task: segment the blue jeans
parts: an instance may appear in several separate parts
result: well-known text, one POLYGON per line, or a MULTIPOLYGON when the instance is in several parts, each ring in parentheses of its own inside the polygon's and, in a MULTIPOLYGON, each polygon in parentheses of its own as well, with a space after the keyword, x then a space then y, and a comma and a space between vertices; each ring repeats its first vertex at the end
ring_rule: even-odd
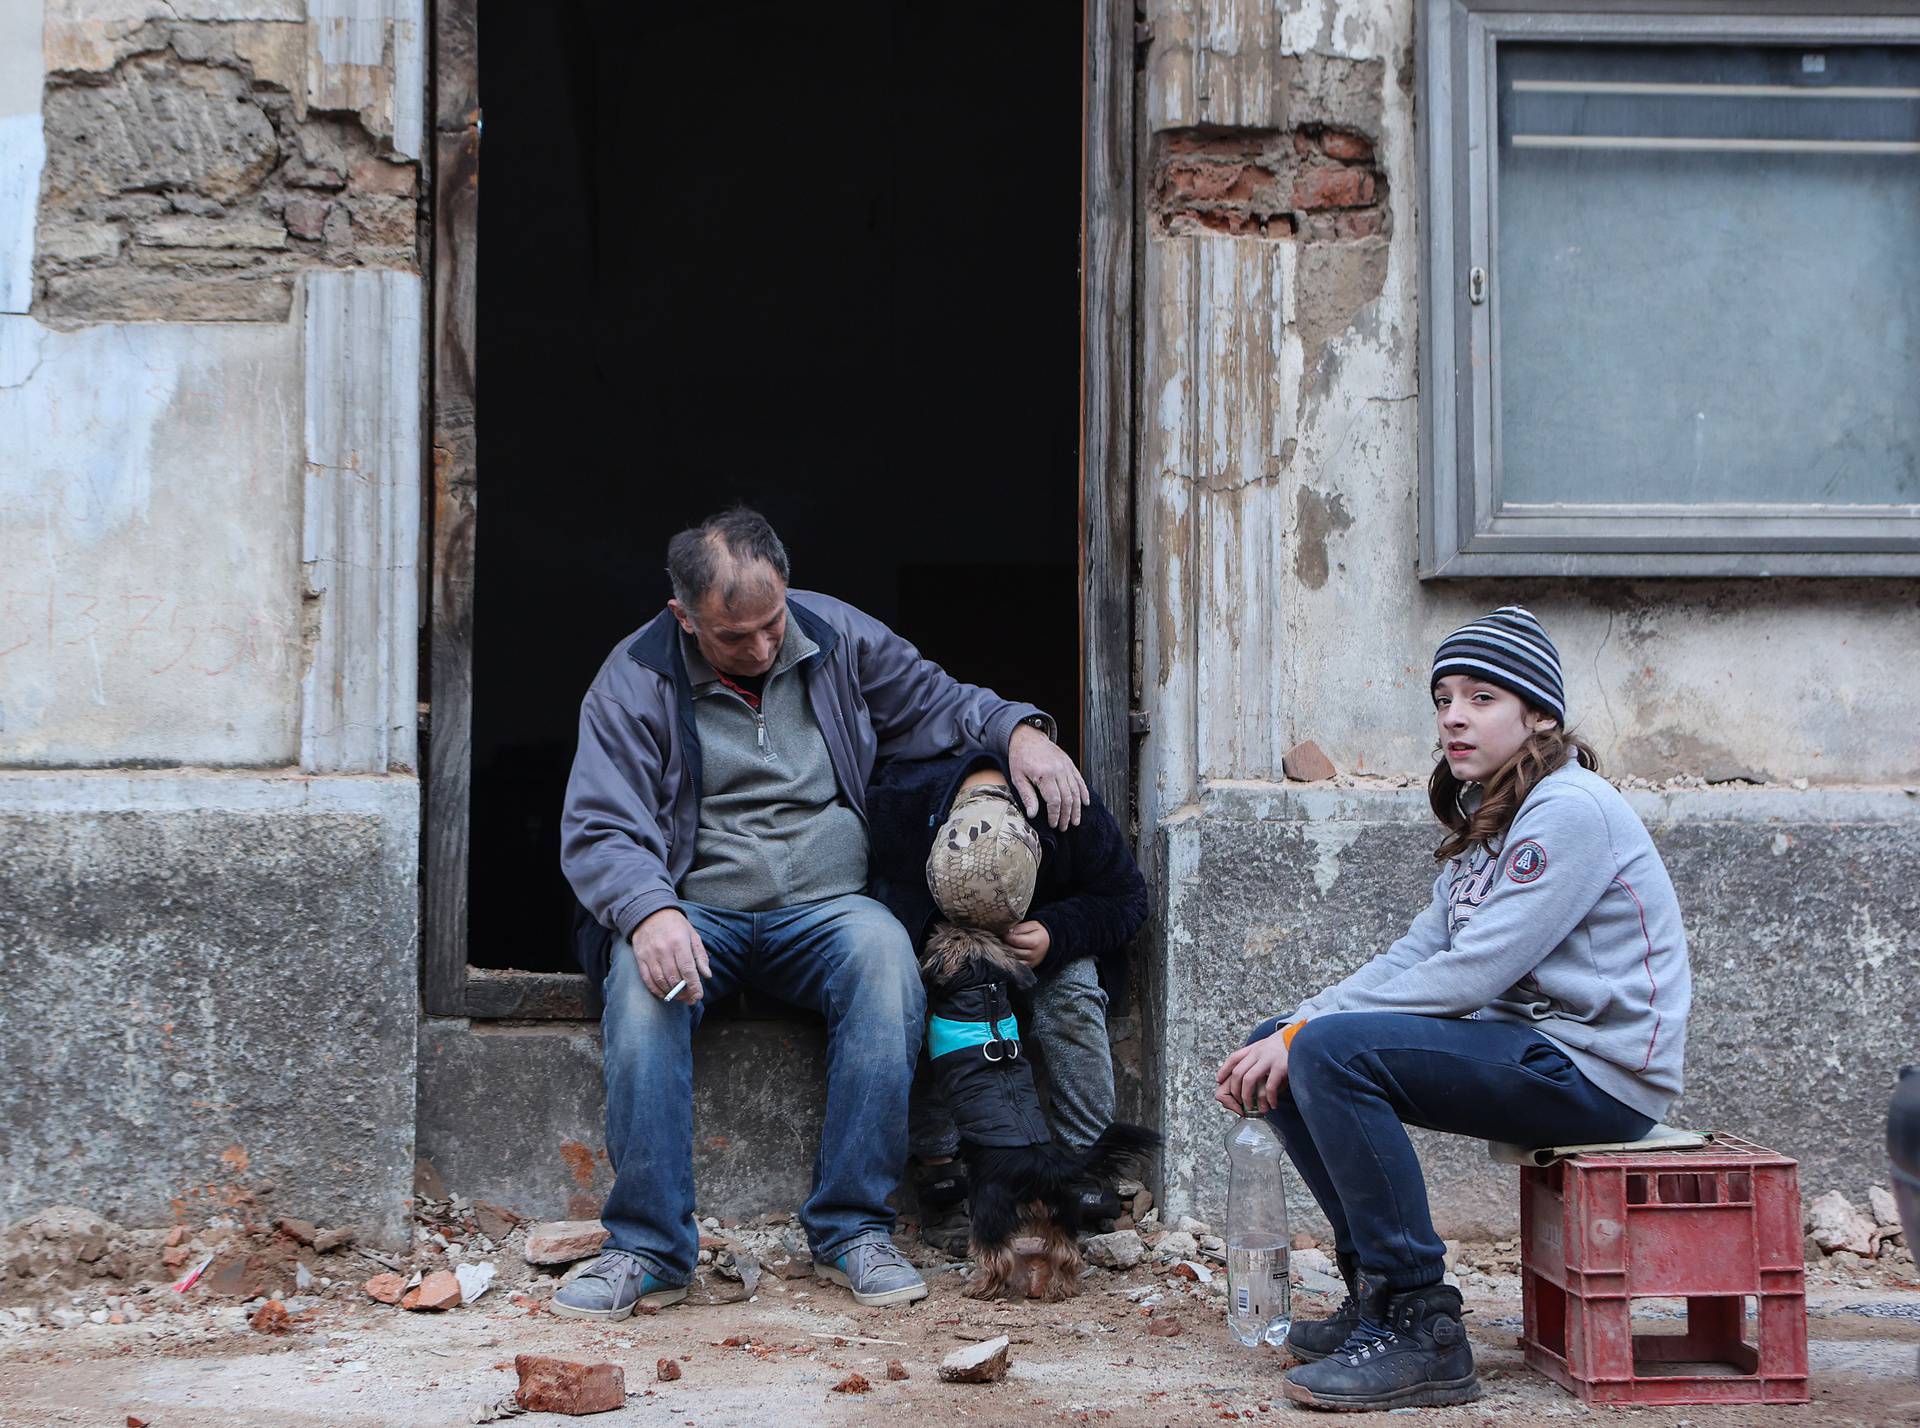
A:
MULTIPOLYGON (((1424 1180, 1405 1125, 1530 1146, 1602 1143, 1640 1139, 1655 1122, 1593 1086, 1554 1043, 1525 1025, 1497 1020, 1441 1018, 1397 1013, 1334 1013, 1308 1020, 1291 1042, 1287 1083, 1270 1120, 1332 1227, 1338 1251, 1356 1256, 1365 1278, 1393 1289, 1417 1288, 1442 1279, 1444 1248, 1432 1225, 1424 1180)), ((1273 1034, 1281 1024, 1276 1017, 1256 1026, 1248 1042, 1273 1034)))
MULTIPOLYGON (((897 1186, 906 1157, 908 1093, 925 1023, 925 996, 907 933, 883 905, 862 895, 851 894, 766 912, 742 913, 689 903, 680 905, 705 946, 713 975, 703 984, 710 1000, 749 986, 824 1015, 827 1024, 828 1090, 824 1128, 813 1170, 813 1191, 799 1214, 815 1256, 828 1261, 858 1240, 888 1237, 895 1221, 886 1200, 897 1186)), ((603 1030, 608 1152, 617 1178, 601 1214, 611 1247, 632 1253, 662 1280, 679 1285, 691 1279, 698 1248, 692 1168, 693 1121, 692 1036, 707 1003, 663 1002, 646 990, 630 948, 617 943, 604 990, 603 1030)))

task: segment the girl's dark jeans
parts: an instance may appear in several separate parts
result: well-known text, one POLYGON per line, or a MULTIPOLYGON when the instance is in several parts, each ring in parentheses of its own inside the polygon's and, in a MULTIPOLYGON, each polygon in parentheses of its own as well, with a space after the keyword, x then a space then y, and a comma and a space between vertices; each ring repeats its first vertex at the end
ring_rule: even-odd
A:
MULTIPOLYGON (((1431 1223, 1424 1180, 1405 1125, 1530 1146, 1586 1144, 1638 1140, 1656 1123, 1590 1084, 1559 1047, 1520 1023, 1389 1013, 1335 1013, 1311 1019, 1296 1033, 1290 1047, 1288 1082, 1270 1119, 1333 1229, 1338 1250, 1355 1255, 1366 1278, 1395 1290, 1436 1283, 1443 1275, 1443 1246, 1431 1223)), ((1270 1036, 1282 1025, 1276 1017, 1254 1028, 1248 1043, 1270 1036)))

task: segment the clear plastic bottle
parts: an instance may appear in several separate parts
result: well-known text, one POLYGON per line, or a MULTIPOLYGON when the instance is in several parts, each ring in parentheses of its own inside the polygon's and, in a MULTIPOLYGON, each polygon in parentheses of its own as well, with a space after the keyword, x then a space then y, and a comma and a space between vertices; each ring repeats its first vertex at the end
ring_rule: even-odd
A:
POLYGON ((1242 1115, 1225 1139, 1230 1169, 1226 1233, 1228 1252, 1228 1327, 1242 1345, 1281 1345, 1291 1326, 1289 1264, 1289 1235, 1282 1168, 1285 1158, 1282 1141, 1263 1117, 1242 1115))

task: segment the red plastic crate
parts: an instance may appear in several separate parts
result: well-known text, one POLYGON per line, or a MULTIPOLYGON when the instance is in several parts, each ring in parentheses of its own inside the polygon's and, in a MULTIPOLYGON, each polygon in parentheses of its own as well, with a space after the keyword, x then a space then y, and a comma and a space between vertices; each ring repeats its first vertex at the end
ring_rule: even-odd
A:
POLYGON ((1796 1161, 1735 1136, 1722 1134, 1702 1149, 1580 1154, 1547 1167, 1522 1169, 1521 1204, 1524 1325, 1521 1341, 1527 1363, 1587 1402, 1646 1404, 1797 1403, 1809 1400, 1802 1229, 1796 1161), (1682 1333, 1634 1332, 1633 1301, 1652 1298, 1685 1300, 1682 1333))

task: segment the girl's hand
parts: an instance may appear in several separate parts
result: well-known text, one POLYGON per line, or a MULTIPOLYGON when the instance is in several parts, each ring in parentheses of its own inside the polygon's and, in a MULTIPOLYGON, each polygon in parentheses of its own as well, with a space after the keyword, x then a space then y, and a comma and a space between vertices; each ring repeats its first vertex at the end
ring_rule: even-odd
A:
POLYGON ((1288 1050, 1281 1030, 1277 1029, 1273 1034, 1231 1053, 1216 1073, 1216 1102, 1237 1113, 1266 1112, 1275 1109, 1279 1093, 1287 1080, 1288 1050))
POLYGON ((1038 921, 1029 920, 1013 925, 1003 936, 1003 941, 1027 967, 1037 969, 1045 959, 1050 948, 1050 935, 1046 927, 1038 921))

